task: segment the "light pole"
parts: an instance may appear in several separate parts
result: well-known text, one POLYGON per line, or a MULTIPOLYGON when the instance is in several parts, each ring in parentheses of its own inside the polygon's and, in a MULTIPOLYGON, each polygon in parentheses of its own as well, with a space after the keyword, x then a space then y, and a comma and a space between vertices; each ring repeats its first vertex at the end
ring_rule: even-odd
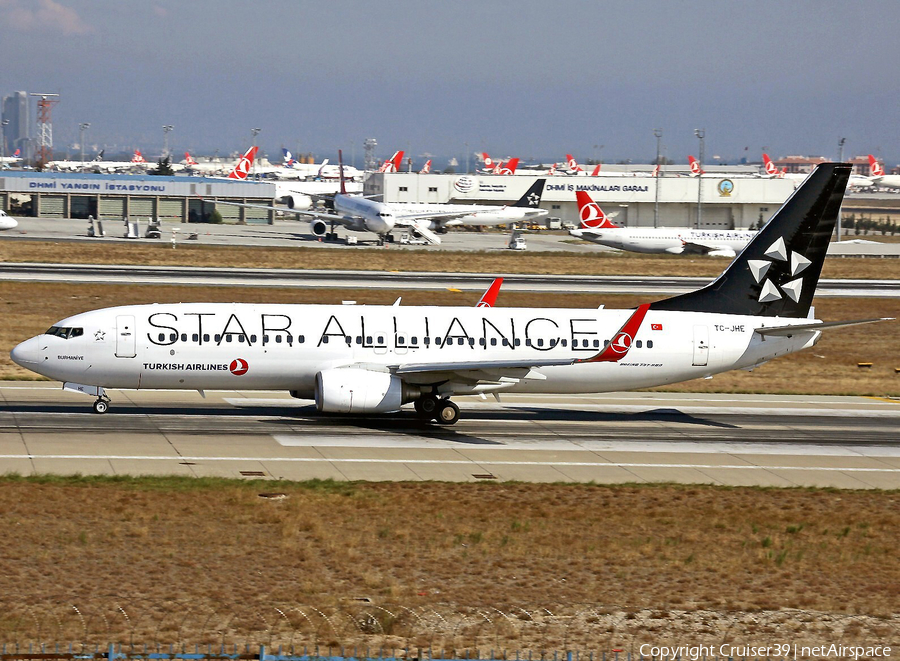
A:
POLYGON ((169 157, 168 135, 175 127, 172 125, 164 125, 162 128, 164 132, 164 148, 162 156, 164 158, 169 157))
MULTIPOLYGON (((256 138, 259 132, 261 132, 261 128, 251 128, 251 147, 255 146, 256 142, 256 138)), ((255 178, 256 168, 256 158, 254 158, 253 163, 253 178, 255 178)))
POLYGON ((659 214, 659 190, 661 143, 662 131, 661 127, 653 130, 653 133, 656 138, 657 153, 656 157, 655 180, 655 199, 654 222, 654 228, 658 228, 659 214))
POLYGON ((695 129, 694 133, 699 140, 698 179, 698 192, 697 215, 696 228, 699 229, 701 225, 702 215, 702 168, 704 157, 704 147, 705 129, 695 129))
MULTIPOLYGON (((837 221, 837 241, 840 242, 841 240, 842 228, 842 221, 841 206, 838 210, 837 221)), ((841 137, 838 142, 839 150, 839 155, 838 162, 843 162, 843 148, 847 138, 841 137)))
POLYGON ((90 128, 91 124, 86 122, 84 122, 79 124, 80 136, 80 141, 79 141, 81 153, 81 167, 83 171, 85 166, 84 145, 84 134, 87 129, 90 128))

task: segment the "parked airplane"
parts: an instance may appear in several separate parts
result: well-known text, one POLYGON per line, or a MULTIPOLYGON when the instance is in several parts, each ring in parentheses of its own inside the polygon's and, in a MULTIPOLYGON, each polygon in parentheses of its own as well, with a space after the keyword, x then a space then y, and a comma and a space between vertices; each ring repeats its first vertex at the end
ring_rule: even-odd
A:
POLYGON ((485 174, 504 175, 511 175, 515 174, 519 162, 519 158, 512 158, 505 163, 495 161, 484 151, 482 155, 484 167, 479 171, 485 174))
POLYGON ((638 306, 635 310, 456 307, 189 303, 114 307, 81 313, 56 322, 46 332, 16 345, 10 356, 16 364, 63 383, 63 389, 95 396, 94 412, 105 413, 110 405, 106 389, 287 390, 297 398, 314 399, 319 412, 373 414, 394 412, 410 401, 422 418, 453 425, 460 417, 452 396, 503 392, 566 393, 615 391, 656 386, 762 365, 771 359, 816 345, 824 329, 878 321, 874 319, 825 323, 810 316, 811 304, 850 171, 850 164, 820 164, 745 249, 713 283, 697 291, 638 306))
POLYGON ((689 155, 688 158, 691 176, 699 176, 705 174, 705 171, 701 169, 700 163, 691 155, 689 155))
MULTIPOLYGON (((335 214, 311 210, 313 197, 327 197, 291 193, 285 197, 292 212, 299 215, 311 217, 310 230, 314 236, 332 237, 336 225, 352 231, 369 231, 378 235, 380 243, 384 243, 395 227, 412 229, 431 244, 438 245, 442 240, 433 232, 444 232, 448 226, 463 225, 494 225, 514 223, 547 215, 549 211, 539 208, 545 180, 539 178, 518 201, 511 205, 489 205, 417 203, 384 203, 361 196, 347 194, 345 181, 341 180, 341 192, 330 198, 335 214)), ((248 204, 219 201, 218 203, 280 211, 285 209, 266 205, 248 204)))
POLYGON ((22 160, 20 156, 21 152, 20 149, 16 149, 12 155, 0 157, 0 167, 6 168, 11 165, 17 164, 22 160))
POLYGON ((449 227, 464 225, 469 226, 494 226, 535 220, 549 214, 548 210, 539 208, 546 179, 541 178, 536 180, 532 185, 515 203, 508 205, 441 204, 431 203, 400 203, 392 204, 393 207, 406 213, 412 212, 420 214, 435 213, 441 214, 430 219, 427 223, 428 229, 442 233, 449 227))
POLYGON ((871 179, 872 185, 890 188, 900 188, 900 175, 889 175, 885 174, 884 168, 872 154, 868 154, 871 172, 871 179))
POLYGON ((50 161, 45 165, 46 170, 69 172, 86 171, 102 173, 110 173, 146 169, 149 165, 143 157, 139 150, 135 149, 131 161, 103 161, 104 150, 100 151, 91 161, 76 161, 68 160, 50 161))
POLYGON ((428 159, 425 163, 419 173, 420 174, 429 174, 431 171, 432 163, 432 159, 428 159))
POLYGON ((16 220, 8 215, 4 210, 0 210, 0 231, 4 230, 8 230, 16 228, 18 224, 16 220))
POLYGON ((613 224, 585 191, 576 191, 581 221, 580 229, 570 230, 570 235, 617 249, 643 253, 698 254, 713 256, 733 257, 749 243, 758 232, 753 231, 731 230, 706 230, 683 228, 625 228, 613 224))

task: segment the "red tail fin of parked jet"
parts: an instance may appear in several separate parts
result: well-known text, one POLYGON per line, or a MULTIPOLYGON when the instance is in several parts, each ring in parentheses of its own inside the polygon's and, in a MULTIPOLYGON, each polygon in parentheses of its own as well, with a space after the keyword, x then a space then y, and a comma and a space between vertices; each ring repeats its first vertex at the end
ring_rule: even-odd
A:
POLYGON ((483 161, 485 169, 493 169, 497 165, 490 156, 486 152, 482 152, 483 161))
POLYGON ((869 154, 868 157, 870 166, 870 170, 871 176, 877 177, 884 176, 884 168, 872 154, 869 154))
POLYGON ((611 229, 620 227, 611 222, 596 202, 592 200, 588 193, 581 191, 576 191, 576 198, 579 209, 582 228, 591 229, 611 229))
POLYGON ((432 160, 430 159, 428 160, 427 160, 422 169, 419 174, 427 174, 431 172, 432 160))
POLYGON ((590 176, 594 177, 599 176, 601 168, 601 164, 598 163, 594 168, 590 176))
POLYGON ((701 175, 705 173, 701 168, 699 163, 691 154, 688 157, 690 168, 692 175, 701 175))
POLYGON ((189 153, 187 150, 184 154, 185 156, 185 161, 186 165, 196 165, 198 164, 189 153))
POLYGON ((763 153, 764 168, 767 175, 778 177, 784 177, 787 168, 779 170, 775 164, 771 160, 767 153, 763 153))
POLYGON ((133 157, 131 160, 132 163, 146 163, 146 161, 139 150, 135 149, 133 157))
POLYGON ((377 172, 388 173, 399 172, 401 167, 404 154, 404 151, 396 151, 389 159, 385 160, 377 172))
POLYGON ((583 171, 583 168, 579 165, 574 157, 570 154, 566 154, 567 163, 567 167, 568 167, 570 171, 579 172, 583 171))
POLYGON ((245 180, 248 176, 251 170, 258 148, 257 146, 252 146, 237 162, 229 174, 227 178, 245 180))
POLYGON ((514 175, 518 165, 519 158, 512 158, 504 164, 501 164, 497 166, 495 173, 501 175, 514 175))

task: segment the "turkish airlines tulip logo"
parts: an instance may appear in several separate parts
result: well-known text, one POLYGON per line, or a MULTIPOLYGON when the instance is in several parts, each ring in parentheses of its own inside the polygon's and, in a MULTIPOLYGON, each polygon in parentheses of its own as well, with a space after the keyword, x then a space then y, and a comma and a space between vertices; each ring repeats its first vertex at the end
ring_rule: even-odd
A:
POLYGON ((248 362, 246 360, 239 358, 233 360, 230 364, 229 369, 232 374, 239 376, 246 374, 249 368, 248 362))
POLYGON ((625 332, 620 332, 611 343, 610 347, 615 353, 624 354, 628 351, 632 343, 632 336, 625 332))

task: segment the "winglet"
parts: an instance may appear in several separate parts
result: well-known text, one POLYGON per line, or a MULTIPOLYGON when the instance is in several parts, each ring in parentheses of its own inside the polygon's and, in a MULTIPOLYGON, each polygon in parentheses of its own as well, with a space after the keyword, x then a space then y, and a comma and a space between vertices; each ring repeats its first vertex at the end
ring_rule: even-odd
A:
POLYGON ((627 354, 651 304, 641 304, 619 330, 611 341, 597 354, 591 358, 576 360, 575 363, 598 362, 617 362, 627 354))
POLYGON ((476 305, 476 307, 494 307, 500 289, 504 279, 501 277, 495 279, 476 305))

